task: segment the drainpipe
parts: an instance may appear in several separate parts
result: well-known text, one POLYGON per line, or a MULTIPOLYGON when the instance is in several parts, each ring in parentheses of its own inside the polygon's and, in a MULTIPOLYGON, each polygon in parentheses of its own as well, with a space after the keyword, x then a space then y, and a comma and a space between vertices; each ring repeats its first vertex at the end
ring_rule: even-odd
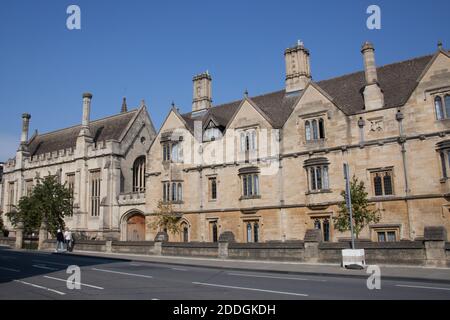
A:
MULTIPOLYGON (((405 197, 408 197, 410 193, 408 177, 407 163, 406 154, 406 150, 405 146, 406 142, 406 138, 404 135, 402 122, 404 118, 404 116, 400 109, 396 112, 396 120, 398 121, 399 129, 399 136, 398 141, 401 146, 401 150, 403 169, 405 189, 405 197)), ((408 199, 405 199, 408 220, 409 232, 409 237, 412 241, 414 238, 414 233, 412 229, 412 224, 410 214, 409 204, 408 199)))

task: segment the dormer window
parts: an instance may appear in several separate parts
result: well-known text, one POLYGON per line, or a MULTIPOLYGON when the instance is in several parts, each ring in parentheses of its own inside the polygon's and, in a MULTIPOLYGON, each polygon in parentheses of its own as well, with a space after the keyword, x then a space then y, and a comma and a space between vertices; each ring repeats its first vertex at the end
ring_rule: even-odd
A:
POLYGON ((439 95, 435 96, 434 100, 434 104, 436 116, 437 121, 438 120, 449 119, 450 117, 450 94, 446 94, 444 95, 439 95))
POLYGON ((217 128, 213 127, 205 130, 203 137, 203 140, 206 141, 213 141, 221 138, 222 136, 222 132, 217 128))

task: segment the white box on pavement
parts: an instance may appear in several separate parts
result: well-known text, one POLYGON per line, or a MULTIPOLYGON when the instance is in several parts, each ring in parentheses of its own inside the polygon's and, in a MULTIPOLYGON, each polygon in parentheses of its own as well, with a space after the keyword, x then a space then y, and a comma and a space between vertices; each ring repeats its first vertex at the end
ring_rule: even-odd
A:
POLYGON ((363 267, 365 266, 365 254, 364 249, 343 249, 342 252, 342 266, 345 267, 348 265, 350 265, 354 264, 359 265, 363 267))

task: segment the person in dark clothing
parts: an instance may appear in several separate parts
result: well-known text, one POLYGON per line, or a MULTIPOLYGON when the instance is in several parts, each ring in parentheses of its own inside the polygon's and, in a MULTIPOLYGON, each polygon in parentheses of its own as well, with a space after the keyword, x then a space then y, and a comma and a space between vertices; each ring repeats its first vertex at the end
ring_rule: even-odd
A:
POLYGON ((56 250, 57 252, 64 251, 64 236, 63 232, 59 229, 58 228, 56 237, 57 241, 57 248, 56 250))

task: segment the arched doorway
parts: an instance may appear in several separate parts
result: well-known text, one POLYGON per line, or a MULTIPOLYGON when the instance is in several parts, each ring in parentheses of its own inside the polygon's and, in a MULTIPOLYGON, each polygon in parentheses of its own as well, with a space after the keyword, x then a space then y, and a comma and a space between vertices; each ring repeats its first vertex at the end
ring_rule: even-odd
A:
POLYGON ((129 241, 144 241, 145 239, 145 218, 144 214, 137 213, 130 215, 130 216, 127 220, 127 225, 126 240, 129 241))

